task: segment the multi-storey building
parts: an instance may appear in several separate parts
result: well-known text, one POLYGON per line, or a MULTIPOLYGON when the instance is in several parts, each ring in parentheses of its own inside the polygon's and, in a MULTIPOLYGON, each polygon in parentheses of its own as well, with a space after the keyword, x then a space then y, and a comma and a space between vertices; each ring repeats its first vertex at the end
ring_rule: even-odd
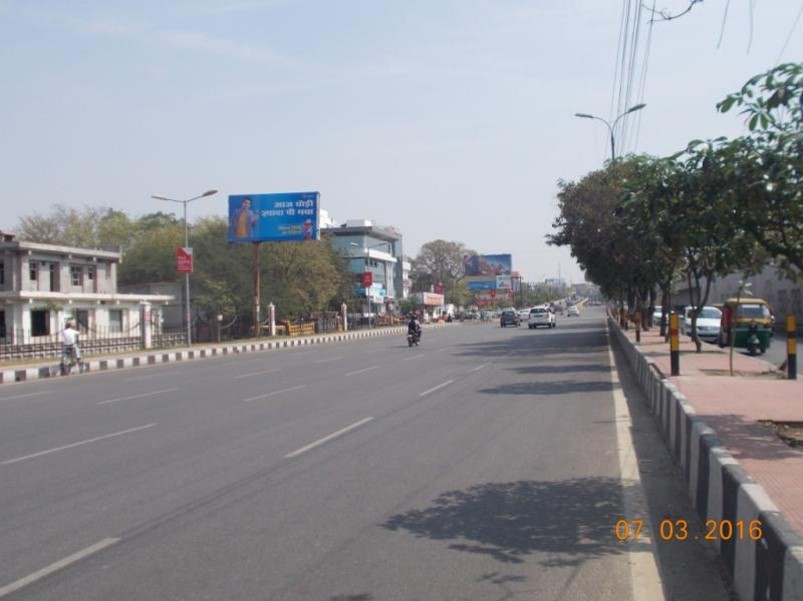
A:
POLYGON ((350 220, 338 226, 323 228, 322 233, 331 235, 333 246, 348 257, 350 270, 355 274, 355 290, 365 301, 363 314, 383 314, 392 311, 404 296, 405 287, 405 280, 401 233, 393 227, 375 225, 369 220, 350 220), (363 286, 363 275, 370 273, 370 286, 363 286))
POLYGON ((117 293, 117 267, 121 260, 121 252, 18 241, 12 234, 0 233, 0 342, 22 344, 33 342, 59 333, 68 319, 74 319, 83 333, 90 335, 114 335, 139 336, 141 332, 140 321, 143 307, 147 307, 145 321, 159 322, 159 307, 173 299, 170 295, 123 294, 117 293))

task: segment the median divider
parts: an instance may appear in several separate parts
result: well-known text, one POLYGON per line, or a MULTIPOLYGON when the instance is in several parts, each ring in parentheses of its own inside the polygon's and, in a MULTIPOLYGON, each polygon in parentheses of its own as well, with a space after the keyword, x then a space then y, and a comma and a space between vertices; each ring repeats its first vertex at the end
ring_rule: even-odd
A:
POLYGON ((733 580, 736 591, 742 600, 783 601, 803 601, 803 538, 778 509, 765 490, 740 464, 722 442, 716 431, 698 416, 692 404, 678 388, 662 375, 660 370, 621 330, 615 320, 608 318, 608 327, 614 341, 622 350, 646 397, 646 401, 657 421, 665 441, 674 459, 681 468, 693 504, 703 524, 704 536, 714 530, 713 543, 723 558, 733 580))

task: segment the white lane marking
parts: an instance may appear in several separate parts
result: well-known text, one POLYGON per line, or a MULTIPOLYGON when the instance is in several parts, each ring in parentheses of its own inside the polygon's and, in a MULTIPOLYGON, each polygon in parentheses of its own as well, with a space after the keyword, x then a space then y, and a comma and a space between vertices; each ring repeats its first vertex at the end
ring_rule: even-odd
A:
POLYGON ((103 405, 113 403, 140 398, 143 398, 153 396, 160 394, 177 390, 177 388, 173 388, 165 389, 151 392, 128 396, 116 398, 95 403, 98 405, 103 405))
POLYGON ((297 450, 286 455, 285 458, 293 458, 307 451, 317 447, 333 439, 359 427, 373 420, 373 417, 368 417, 353 424, 316 441, 297 450))
POLYGON ((447 386, 455 381, 453 380, 449 380, 419 394, 419 396, 425 396, 446 386, 447 386))
POLYGON ((306 387, 306 385, 298 385, 298 386, 276 391, 262 395, 245 399, 244 402, 250 402, 266 398, 287 392, 301 389, 306 387))
POLYGON ((487 364, 483 364, 472 369, 473 373, 474 372, 478 371, 489 365, 489 363, 485 363, 487 364))
POLYGON ((106 538, 88 547, 49 565, 18 580, 0 588, 0 598, 11 594, 22 588, 31 584, 49 575, 100 551, 122 540, 118 538, 106 538))
POLYGON ((174 375, 180 373, 177 371, 166 371, 157 374, 153 374, 141 376, 126 378, 122 381, 133 381, 138 380, 149 379, 163 376, 168 375, 174 375))
POLYGON ((343 357, 341 356, 336 356, 338 357, 334 357, 315 361, 316 364, 324 363, 329 362, 335 361, 343 359, 343 357))
POLYGON ((0 398, 0 402, 7 400, 30 397, 33 396, 37 396, 52 393, 52 390, 47 390, 45 391, 29 393, 22 394, 5 397, 0 398))
POLYGON ((402 359, 404 361, 408 361, 418 359, 424 357, 422 356, 426 356, 424 354, 420 354, 415 356, 402 359))
POLYGON ((158 423, 153 423, 109 434, 96 437, 82 441, 65 445, 47 450, 16 458, 3 461, 0 465, 7 465, 19 462, 25 460, 68 449, 98 441, 138 431, 154 427, 158 423))
POLYGON ((233 378, 235 379, 240 379, 264 374, 277 372, 282 370, 282 368, 276 368, 274 369, 266 370, 250 373, 238 375, 233 378))
POLYGON ((659 570, 657 564, 657 551, 654 538, 650 535, 653 530, 644 496, 632 434, 632 418, 617 373, 609 334, 606 330, 609 344, 608 350, 616 420, 616 435, 623 495, 624 516, 642 516, 646 523, 638 542, 648 544, 652 552, 636 551, 635 542, 629 539, 626 543, 628 549, 632 590, 638 594, 638 598, 660 601, 665 599, 659 570))
POLYGON ((378 369, 378 366, 373 366, 351 372, 346 373, 345 375, 348 376, 356 375, 362 373, 373 370, 378 369))

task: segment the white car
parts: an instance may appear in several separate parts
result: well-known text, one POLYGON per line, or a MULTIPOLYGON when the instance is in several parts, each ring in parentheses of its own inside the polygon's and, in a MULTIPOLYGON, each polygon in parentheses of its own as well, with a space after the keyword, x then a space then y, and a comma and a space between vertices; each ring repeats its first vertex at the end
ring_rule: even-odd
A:
POLYGON ((567 317, 576 316, 580 317, 580 313, 578 308, 574 305, 568 307, 567 312, 567 317))
MULTIPOLYGON (((710 306, 704 306, 700 311, 697 318, 697 331, 700 339, 709 342, 716 342, 719 335, 720 324, 722 313, 718 308, 710 306)), ((691 336, 692 330, 692 310, 690 309, 685 312, 685 316, 681 325, 682 334, 691 336)))
POLYGON ((519 318, 521 321, 521 323, 525 323, 530 316, 530 308, 528 307, 524 309, 519 309, 519 318))
POLYGON ((534 329, 539 326, 543 326, 553 328, 556 326, 556 321, 555 314, 546 307, 534 307, 530 309, 528 317, 528 329, 534 329))

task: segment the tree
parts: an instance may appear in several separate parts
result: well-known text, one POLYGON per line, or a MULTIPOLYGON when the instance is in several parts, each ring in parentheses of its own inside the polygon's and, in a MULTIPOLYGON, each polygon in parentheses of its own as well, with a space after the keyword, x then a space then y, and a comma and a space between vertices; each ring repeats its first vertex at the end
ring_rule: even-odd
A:
POLYGON ((725 113, 736 107, 742 108, 751 134, 731 142, 732 160, 729 166, 727 192, 738 207, 734 216, 740 224, 778 263, 790 279, 803 279, 803 64, 787 63, 753 77, 737 92, 731 94, 717 105, 718 111, 725 113))
POLYGON ((464 256, 477 254, 461 243, 439 239, 424 244, 416 257, 412 261, 411 277, 414 283, 413 291, 428 291, 438 282, 442 282, 446 302, 462 305, 467 303, 470 295, 463 281, 464 275, 464 256))

